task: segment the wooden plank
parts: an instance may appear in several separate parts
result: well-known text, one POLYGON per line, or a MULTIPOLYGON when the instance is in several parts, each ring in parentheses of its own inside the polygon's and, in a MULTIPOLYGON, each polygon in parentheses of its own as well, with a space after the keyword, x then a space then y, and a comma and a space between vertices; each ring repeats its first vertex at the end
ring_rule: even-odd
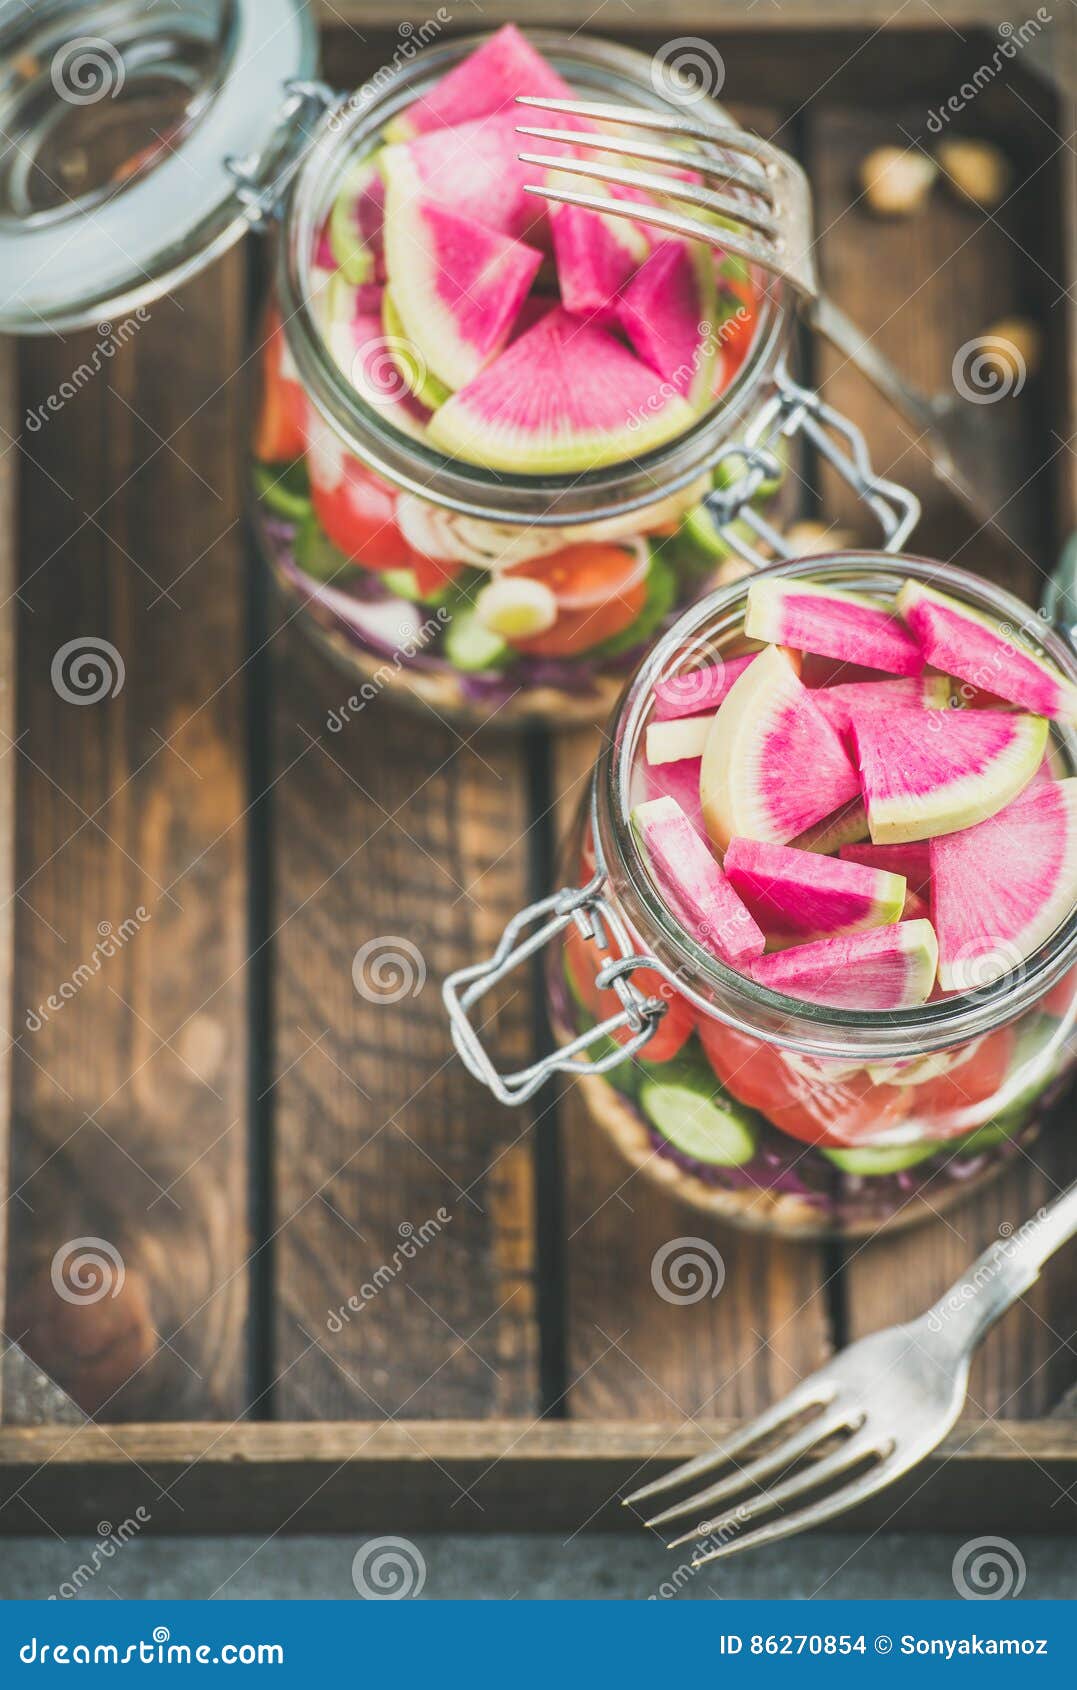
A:
MULTIPOLYGON (((15 588, 17 577, 16 487, 17 455, 15 448, 16 350, 13 340, 0 339, 0 571, 0 732, 3 745, 15 739, 15 630, 17 615, 15 588)), ((14 945, 14 907, 6 897, 0 910, 0 1342, 7 1343, 6 1290, 7 1237, 14 945)), ((15 760, 10 754, 0 754, 0 888, 14 885, 15 787, 15 760)), ((0 1422, 4 1413, 4 1370, 0 1366, 0 1422)))
POLYGON ((245 264, 236 254, 174 299, 86 335, 29 342, 22 347, 18 457, 21 477, 19 733, 7 760, 17 772, 19 828, 15 883, 4 894, 16 917, 17 953, 8 1333, 87 1410, 109 1419, 185 1414, 193 1419, 239 1413, 244 1402, 245 1236, 244 1005, 243 553, 239 453, 243 424, 242 364, 245 264), (102 641, 97 675, 76 670, 85 642, 102 641), (79 1263, 96 1254, 102 1270, 81 1280, 79 1263))
MULTIPOLYGON (((72 1534, 93 1530, 99 1518, 124 1519, 143 1506, 149 1533, 216 1533, 232 1531, 238 1517, 248 1532, 383 1531, 388 1518, 394 1531, 640 1531, 638 1516, 620 1506, 619 1496, 681 1460, 700 1453, 734 1430, 734 1422, 713 1420, 700 1427, 618 1420, 600 1425, 543 1422, 523 1428, 515 1421, 444 1424, 415 1421, 310 1425, 131 1426, 113 1429, 13 1428, 0 1431, 0 1534, 25 1536, 50 1528, 72 1534)), ((911 1477, 842 1519, 843 1531, 942 1530, 969 1535, 998 1531, 1073 1534, 1077 1509, 1072 1490, 1077 1474, 1077 1424, 1004 1422, 960 1425, 911 1477)))
MULTIPOLYGON (((526 1117, 502 1110, 471 1081, 452 1051, 437 984, 450 969, 489 953, 509 916, 526 901, 527 774, 520 742, 494 735, 476 748, 428 712, 420 716, 387 692, 335 733, 326 723, 354 687, 291 625, 273 641, 276 742, 272 1104, 276 1150, 277 1413, 289 1418, 406 1413, 443 1416, 527 1412, 537 1408, 537 1339, 534 1318, 532 1176, 526 1117), (399 1254, 408 1227, 429 1240, 411 1256, 399 1254)), ((511 992, 491 1034, 506 1060, 528 1059, 532 1010, 525 981, 511 992)))
MULTIPOLYGON (((886 109, 871 115, 822 112, 811 120, 809 158, 816 186, 826 284, 838 302, 915 379, 929 389, 948 390, 954 350, 999 318, 1020 310, 1034 312, 1044 284, 1036 274, 1035 195, 1016 199, 1016 245, 1000 227, 938 192, 920 217, 895 223, 878 221, 855 202, 857 163, 872 146, 902 141, 921 114, 886 109)), ((1072 1104, 1056 1116, 1056 1131, 1046 1133, 997 1183, 926 1227, 898 1233, 851 1252, 843 1277, 851 1337, 920 1311, 998 1234, 1017 1227, 1077 1173, 1071 1140, 1072 1104)), ((1035 603, 1053 548, 1017 561, 973 539, 973 525, 931 480, 904 427, 837 356, 824 349, 820 367, 825 396, 866 428, 877 467, 912 484, 924 499, 925 516, 910 549, 992 574, 1035 603)), ((1063 1255, 1029 1296, 1023 1319, 1011 1319, 991 1336, 974 1363, 970 1401, 985 1412, 1033 1416, 1046 1410, 1072 1376, 1073 1305, 1077 1263, 1063 1255)), ((1008 435, 1019 424, 1022 449, 1033 464, 1052 458, 1058 449, 1031 382, 1028 395, 987 408, 993 413, 1012 407, 1008 435)), ((827 481, 826 506, 857 523, 846 496, 827 481)), ((1018 154, 1018 167, 1033 174, 1037 160, 1018 154)), ((1045 131, 1040 154, 1054 145, 1045 131)))
MULTIPOLYGON (((799 26, 821 31, 834 28, 885 26, 901 33, 924 28, 924 16, 915 8, 895 8, 885 0, 856 0, 855 19, 851 19, 851 7, 842 0, 785 0, 780 15, 764 11, 747 12, 740 0, 677 0, 671 5, 658 0, 648 0, 602 22, 623 33, 667 25, 670 31, 692 27, 712 35, 722 30, 773 35, 787 33, 799 26)), ((316 0, 316 14, 323 27, 334 29, 343 23, 359 29, 390 26, 413 17, 403 0, 316 0)), ((483 8, 483 25, 493 27, 507 20, 534 27, 580 26, 579 6, 572 0, 544 0, 537 6, 526 0, 495 0, 483 8)), ((990 27, 1009 17, 1006 0, 939 0, 931 9, 940 31, 948 25, 954 30, 990 27)))

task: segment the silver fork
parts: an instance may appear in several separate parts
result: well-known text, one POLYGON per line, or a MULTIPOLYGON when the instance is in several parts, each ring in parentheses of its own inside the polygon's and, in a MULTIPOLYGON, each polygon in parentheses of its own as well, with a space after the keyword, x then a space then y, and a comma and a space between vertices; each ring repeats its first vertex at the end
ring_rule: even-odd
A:
POLYGON ((655 1514, 645 1522, 656 1529, 694 1516, 698 1524, 670 1541, 669 1547, 700 1540, 693 1567, 817 1526, 880 1491, 924 1459, 954 1425, 966 1397, 970 1358, 988 1330, 1035 1282, 1043 1265, 1077 1230, 1077 1182, 1020 1229, 990 1245, 961 1278, 921 1318, 860 1339, 740 1431, 721 1448, 695 1458, 623 1498, 631 1507, 671 1492, 725 1466, 736 1469, 655 1514), (754 1447, 770 1437, 779 1439, 763 1453, 752 1456, 754 1447), (736 1506, 733 1500, 745 1490, 756 1493, 736 1506), (777 1509, 781 1517, 765 1521, 777 1509))
POLYGON ((814 233, 809 180, 789 154, 734 124, 704 124, 670 113, 591 101, 519 96, 517 103, 602 124, 626 125, 694 143, 694 150, 601 131, 518 125, 518 134, 654 164, 692 169, 705 180, 694 184, 660 173, 567 154, 519 153, 522 161, 541 168, 660 196, 664 203, 652 204, 543 184, 527 184, 527 191, 544 198, 632 220, 707 243, 754 263, 789 283, 805 303, 810 322, 854 365, 912 427, 926 447, 935 475, 963 501, 980 523, 1010 545, 1019 544, 999 518, 1008 503, 993 460, 988 484, 978 455, 987 426, 982 406, 961 405, 956 396, 925 396, 906 380, 820 288, 814 257, 814 233), (667 202, 681 202, 727 220, 720 224, 686 215, 667 202))

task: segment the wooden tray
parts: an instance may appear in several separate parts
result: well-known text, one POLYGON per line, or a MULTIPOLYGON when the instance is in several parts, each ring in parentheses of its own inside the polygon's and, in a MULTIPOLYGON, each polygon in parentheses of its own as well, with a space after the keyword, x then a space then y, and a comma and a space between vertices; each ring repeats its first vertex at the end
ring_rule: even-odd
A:
MULTIPOLYGON (((1077 1172, 1071 1114, 995 1186, 928 1227, 863 1247, 792 1246, 715 1228, 627 1170, 569 1091, 516 1114, 494 1106, 452 1058, 437 985, 449 968, 488 951, 509 914, 552 882, 555 839, 594 756, 590 735, 473 738, 383 699, 337 733, 328 724, 350 686, 274 608, 244 525, 247 354, 265 254, 253 239, 173 300, 161 301, 122 352, 37 432, 23 418, 89 354, 93 334, 8 348, 18 378, 2 383, 14 445, 1 462, 11 538, 4 551, 0 872, 7 887, 2 940, 11 1033, 0 1077, 10 1100, 0 1530, 69 1532, 148 1509, 153 1530, 586 1528, 627 1524, 617 1492, 767 1403, 852 1336, 919 1309, 1000 1230, 1025 1218, 1077 1172), (651 1290, 650 1260, 667 1239, 704 1234, 719 1244, 728 1272, 719 1298, 673 1309, 651 1290), (113 642, 126 664, 123 689, 90 708, 66 703, 49 680, 54 653, 87 634, 113 642), (427 981, 394 1006, 358 995, 351 966, 363 941, 400 935, 420 949, 427 981), (52 1290, 52 1262, 82 1237, 110 1241, 125 1263, 119 1294, 74 1307, 52 1290), (135 920, 114 956, 85 972, 104 931, 135 920), (408 1228, 427 1240, 388 1274, 408 1228), (75 980, 35 1031, 37 1009, 75 980)), ((806 370, 844 411, 869 426, 876 465, 917 486, 926 507, 918 548, 997 575, 1034 602, 1077 510, 1074 446, 1074 164, 1072 111, 1038 66, 1064 59, 1038 45, 1007 65, 961 116, 960 132, 992 135, 1013 159, 1022 187, 990 218, 938 191, 916 221, 878 223, 857 203, 856 164, 870 146, 928 134, 925 120, 991 53, 993 7, 904 8, 899 27, 796 28, 807 8, 789 5, 720 30, 728 97, 747 120, 796 148, 815 180, 824 275, 837 300, 924 386, 947 389, 953 350, 1014 310, 1037 319, 1047 337, 1044 370, 999 410, 1028 466, 1038 533, 1020 570, 993 552, 932 482, 914 442, 834 355, 806 345, 806 370)), ((874 1526, 1073 1530, 1077 1425, 1052 1414, 1074 1378, 1077 1255, 1069 1251, 982 1349, 964 1425, 920 1473, 859 1518, 874 1526)), ((324 56, 335 85, 357 84, 392 57, 401 9, 334 2, 324 56)), ((674 32, 711 34, 730 8, 618 8, 611 31, 652 49, 674 32)), ((523 1062, 543 1033, 541 1008, 525 980, 499 1008, 496 1043, 523 1062)), ((808 464, 803 506, 858 524, 839 488, 808 464)), ((583 7, 527 6, 527 21, 580 22, 583 7)))

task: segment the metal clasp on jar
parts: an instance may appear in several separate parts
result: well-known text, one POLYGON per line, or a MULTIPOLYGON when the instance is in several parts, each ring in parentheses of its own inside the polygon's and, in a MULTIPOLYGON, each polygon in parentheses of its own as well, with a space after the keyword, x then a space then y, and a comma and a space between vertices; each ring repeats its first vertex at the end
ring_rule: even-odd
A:
POLYGON ((874 473, 866 441, 860 429, 823 400, 817 392, 796 384, 783 361, 776 374, 776 390, 754 418, 742 441, 726 443, 717 454, 714 465, 730 460, 743 459, 744 471, 730 484, 709 494, 706 502, 731 549, 754 568, 794 556, 780 532, 750 503, 761 485, 781 468, 773 450, 776 443, 802 433, 871 511, 881 525, 884 551, 899 552, 920 518, 921 508, 918 498, 906 488, 874 473), (775 556, 769 558, 744 536, 743 529, 746 525, 775 556))
POLYGON ((453 972, 442 985, 455 1048, 471 1074, 490 1089, 503 1104, 518 1105, 526 1101, 557 1071, 577 1076, 605 1074, 640 1051, 650 1039, 667 1007, 663 999, 645 996, 631 980, 635 968, 654 965, 654 960, 635 951, 634 939, 621 914, 603 893, 607 875, 602 864, 586 887, 562 889, 522 909, 508 922, 492 958, 453 972), (582 937, 611 955, 594 976, 597 987, 614 990, 622 1006, 620 1011, 525 1068, 504 1075, 498 1071, 488 1053, 469 1011, 492 987, 560 935, 573 922, 582 937), (616 1050, 591 1061, 584 1054, 589 1047, 627 1027, 631 1035, 616 1050))

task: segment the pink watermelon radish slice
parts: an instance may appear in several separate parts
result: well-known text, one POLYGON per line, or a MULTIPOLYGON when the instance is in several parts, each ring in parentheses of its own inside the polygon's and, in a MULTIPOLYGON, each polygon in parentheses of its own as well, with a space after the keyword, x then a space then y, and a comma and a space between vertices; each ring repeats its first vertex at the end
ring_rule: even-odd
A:
POLYGON ((735 835, 785 844, 858 794, 858 778, 838 733, 818 708, 784 649, 771 645, 736 680, 710 723, 701 769, 701 802, 711 840, 722 850, 735 835))
POLYGON ((897 706, 943 709, 950 704, 950 684, 946 675, 926 675, 899 677, 887 680, 846 683, 816 690, 813 695, 819 706, 837 728, 847 730, 857 715, 869 709, 887 709, 897 706))
POLYGON ((537 250, 426 199, 408 199, 398 205, 392 187, 387 198, 386 239, 387 268, 392 279, 392 298, 404 331, 431 372, 451 390, 466 385, 502 349, 543 258, 537 250))
MULTIPOLYGON (((532 228, 545 226, 546 216, 542 200, 524 192, 526 183, 535 181, 535 167, 524 165, 517 156, 522 141, 515 131, 516 117, 511 113, 437 131, 406 144, 387 145, 378 156, 386 187, 386 224, 412 199, 426 199, 515 239, 526 237, 532 228)), ((392 264, 388 262, 389 280, 395 283, 392 264)))
MULTIPOLYGON (((386 136, 395 141, 478 118, 493 112, 511 110, 517 94, 530 94, 537 97, 572 98, 572 89, 527 40, 514 24, 506 24, 485 40, 426 93, 388 122, 386 136)), ((545 114, 538 114, 535 120, 545 122, 545 114)))
POLYGON ((389 290, 382 289, 381 312, 386 347, 405 383, 422 405, 432 411, 448 398, 450 390, 429 368, 421 351, 409 337, 389 290))
POLYGON ((790 842, 796 849, 826 854, 832 853, 841 846, 868 838, 868 825, 867 814, 862 799, 858 796, 842 806, 831 815, 812 825, 790 842))
POLYGON ((371 158, 363 160, 348 172, 333 204, 328 227, 329 244, 332 256, 345 280, 354 286, 374 282, 385 283, 384 228, 385 186, 377 161, 371 158))
POLYGON ((864 713, 851 726, 873 843, 904 843, 968 828, 1001 810, 1030 783, 1044 755, 1048 731, 1047 720, 1033 715, 958 711, 937 712, 905 708, 864 713))
POLYGON ((800 942, 896 923, 900 919, 905 901, 906 883, 902 876, 782 845, 734 837, 727 848, 723 860, 724 875, 755 920, 770 938, 800 942))
POLYGON ((939 983, 946 992, 978 990, 1018 969, 1072 913, 1077 899, 1077 779, 1070 778, 1026 794, 978 825, 930 841, 934 917, 940 948, 939 983))
POLYGON ((712 390, 717 339, 714 327, 716 304, 715 268, 710 250, 696 242, 664 242, 657 246, 624 288, 617 306, 617 319, 635 352, 696 408, 706 405, 712 390))
POLYGON ((646 733, 646 755, 648 763, 654 766, 702 757, 712 721, 711 714, 649 723, 646 733))
MULTIPOLYGON (((650 252, 650 243, 633 221, 622 216, 608 216, 582 207, 550 201, 548 209, 560 296, 564 308, 579 317, 603 324, 617 321, 619 299, 622 289, 650 252)), ((547 186, 579 189, 579 180, 548 171, 547 186)), ((587 183, 588 191, 599 185, 587 183)))
POLYGON ((755 652, 660 680, 655 683, 653 720, 659 722, 697 715, 715 710, 739 676, 755 658, 755 652))
POLYGON ((748 593, 744 630, 749 637, 901 675, 916 676, 923 670, 925 659, 916 641, 898 619, 868 599, 812 583, 795 580, 758 578, 751 583, 748 593))
POLYGON ((840 859, 904 877, 909 891, 925 899, 930 897, 931 872, 929 840, 921 840, 902 844, 880 845, 869 843, 849 843, 841 846, 839 852, 840 859))
POLYGON ((749 973, 759 984, 790 997, 837 1008, 890 1011, 916 1007, 926 1002, 934 986, 939 950, 931 921, 906 921, 800 945, 765 956, 752 963, 749 973))
POLYGON ((671 797, 661 797, 636 806, 630 818, 641 849, 656 880, 681 923, 699 944, 734 967, 763 954, 765 942, 763 933, 731 887, 721 868, 682 810, 671 797))
POLYGON ((396 358, 387 347, 381 310, 375 313, 357 311, 353 318, 331 322, 327 337, 330 350, 343 372, 351 381, 360 395, 405 434, 417 439, 425 439, 430 412, 411 390, 418 366, 409 379, 402 374, 397 358, 403 359, 405 349, 397 349, 396 358))
POLYGON ((909 579, 897 595, 897 607, 930 664, 1037 715, 1077 723, 1077 686, 1064 678, 1052 663, 1015 643, 1020 637, 1010 624, 994 622, 946 595, 909 579))
POLYGON ((501 353, 490 366, 434 413, 430 439, 446 452, 493 469, 538 474, 576 473, 642 455, 678 434, 695 419, 691 407, 606 331, 555 307, 501 353))
POLYGON ((644 784, 647 795, 652 798, 667 796, 675 800, 701 838, 706 842, 707 836, 700 806, 700 757, 654 766, 644 765, 644 784))

